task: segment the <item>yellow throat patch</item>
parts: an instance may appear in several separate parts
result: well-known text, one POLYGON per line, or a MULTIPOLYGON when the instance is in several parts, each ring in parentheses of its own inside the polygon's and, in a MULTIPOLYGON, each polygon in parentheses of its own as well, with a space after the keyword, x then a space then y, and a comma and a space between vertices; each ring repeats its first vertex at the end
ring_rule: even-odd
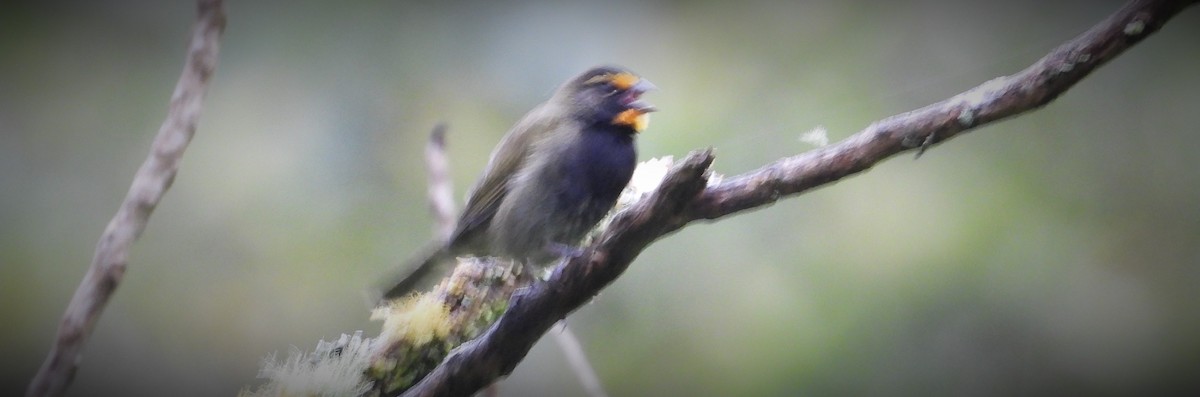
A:
POLYGON ((635 130, 635 132, 641 132, 648 126, 649 118, 649 114, 637 109, 627 109, 618 114, 613 118, 612 123, 616 125, 623 125, 628 126, 635 130))

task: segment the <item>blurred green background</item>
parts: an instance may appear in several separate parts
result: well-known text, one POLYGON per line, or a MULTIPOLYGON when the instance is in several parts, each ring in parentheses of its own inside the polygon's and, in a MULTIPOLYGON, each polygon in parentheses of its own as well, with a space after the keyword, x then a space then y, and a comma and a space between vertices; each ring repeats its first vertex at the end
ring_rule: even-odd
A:
MULTIPOLYGON (((177 179, 134 248, 125 279, 95 330, 69 395, 231 395, 254 380, 261 358, 358 330, 374 333, 361 292, 432 237, 421 155, 427 133, 437 121, 447 121, 456 196, 462 197, 507 127, 569 76, 601 62, 630 66, 662 88, 646 97, 661 109, 639 141, 641 159, 716 147, 718 171, 731 176, 812 148, 798 137, 821 125, 838 141, 880 118, 920 107, 1020 69, 1119 8, 1119 2, 617 2, 360 2, 230 1, 220 61, 197 133, 177 179)), ((651 246, 614 285, 569 319, 613 396, 968 395, 1092 394, 1117 396, 1200 385, 1200 175, 1196 163, 1200 101, 1200 10, 1191 10, 1044 109, 977 130, 933 149, 918 161, 906 154, 835 185, 711 224, 696 224, 651 246)), ((96 240, 116 209, 165 114, 194 16, 192 1, 11 2, 0 7, 0 345, 5 355, 0 395, 21 393, 51 344, 58 319, 88 265, 96 240)), ((552 340, 547 337, 500 387, 502 395, 581 395, 581 389, 552 340)))

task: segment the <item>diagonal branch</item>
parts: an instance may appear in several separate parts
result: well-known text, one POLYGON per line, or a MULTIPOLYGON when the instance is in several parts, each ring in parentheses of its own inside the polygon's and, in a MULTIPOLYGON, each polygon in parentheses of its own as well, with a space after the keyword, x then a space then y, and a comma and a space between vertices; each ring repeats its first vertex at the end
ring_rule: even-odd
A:
POLYGON ((81 360, 84 346, 99 317, 124 275, 130 247, 143 231, 150 215, 174 180, 184 151, 195 132, 208 82, 215 69, 218 56, 218 41, 226 23, 221 0, 198 0, 198 20, 193 29, 184 69, 171 98, 167 116, 152 144, 151 153, 138 170, 123 202, 99 239, 90 267, 67 307, 59 326, 55 343, 27 391, 27 396, 56 396, 64 394, 81 360))
POLYGON ((714 219, 736 212, 772 203, 782 197, 799 193, 865 170, 890 156, 916 148, 922 152, 931 145, 944 141, 983 125, 1039 108, 1049 103, 1099 67, 1158 30, 1172 17, 1196 1, 1135 0, 1079 36, 1053 50, 1037 62, 1017 74, 996 78, 946 100, 909 112, 878 121, 840 143, 776 161, 757 170, 731 179, 707 191, 689 209, 687 219, 714 219))
MULTIPOLYGON (((436 239, 448 239, 455 228, 455 213, 452 188, 449 176, 449 163, 446 153, 446 123, 438 123, 431 132, 430 139, 425 148, 425 157, 429 182, 428 193, 431 213, 435 221, 434 233, 436 239)), ((589 362, 577 338, 564 321, 559 321, 554 334, 560 348, 584 389, 592 397, 602 397, 606 395, 597 375, 589 362)), ((497 390, 497 383, 492 383, 488 389, 493 395, 497 390)))
POLYGON ((510 373, 538 339, 554 324, 588 300, 606 285, 617 278, 649 243, 668 232, 664 227, 684 209, 684 205, 704 189, 706 182, 704 175, 713 158, 711 151, 692 154, 672 169, 657 191, 618 215, 598 240, 582 254, 564 265, 557 267, 546 282, 536 283, 513 294, 506 312, 484 335, 459 347, 436 369, 403 395, 410 396, 428 396, 439 395, 468 396, 503 375, 510 373))
POLYGON ((866 170, 886 158, 917 148, 919 154, 932 145, 984 125, 1041 107, 1055 99, 1097 68, 1156 31, 1180 11, 1196 1, 1134 0, 1088 31, 1058 47, 1031 66, 1014 75, 997 78, 951 98, 914 111, 880 120, 840 143, 781 160, 706 188, 706 172, 713 159, 711 151, 694 152, 670 171, 657 192, 619 214, 608 229, 581 255, 558 267, 546 282, 537 284, 513 296, 506 313, 481 337, 458 348, 434 371, 403 395, 410 396, 469 395, 512 371, 538 339, 557 321, 585 303, 621 274, 648 244, 696 220, 709 220, 763 206, 866 170))

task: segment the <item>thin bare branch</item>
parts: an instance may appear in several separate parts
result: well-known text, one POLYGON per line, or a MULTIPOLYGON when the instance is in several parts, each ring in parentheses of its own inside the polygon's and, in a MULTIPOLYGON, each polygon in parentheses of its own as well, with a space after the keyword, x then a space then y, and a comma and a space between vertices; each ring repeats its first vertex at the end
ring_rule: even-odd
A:
POLYGON ((221 0, 199 0, 198 5, 198 19, 193 29, 184 68, 170 101, 168 114, 152 144, 151 152, 136 174, 128 192, 116 214, 108 224, 97 245, 89 268, 62 317, 54 344, 46 359, 27 390, 27 396, 59 396, 65 392, 81 360, 85 344, 99 317, 125 273, 130 247, 143 231, 150 215, 172 183, 184 152, 195 132, 208 82, 214 71, 218 57, 218 41, 226 23, 221 0))
POLYGON ((449 175, 449 163, 446 153, 446 125, 440 122, 434 128, 425 149, 425 154, 429 183, 428 191, 431 213, 435 221, 435 239, 442 240, 448 239, 454 231, 455 225, 455 209, 452 184, 449 175))
POLYGON ((1025 70, 1013 75, 994 79, 945 101, 879 121, 840 143, 781 160, 707 188, 705 175, 713 159, 712 151, 694 152, 670 171, 657 192, 617 215, 607 230, 581 255, 558 267, 548 280, 513 295, 507 311, 484 335, 457 348, 440 366, 403 395, 410 396, 467 396, 513 370, 533 345, 556 322, 595 296, 601 289, 618 277, 648 244, 696 220, 711 220, 768 204, 863 171, 891 156, 915 149, 920 151, 970 130, 1021 113, 1034 110, 1054 100, 1096 69, 1154 32, 1184 8, 1196 1, 1135 0, 1086 32, 1059 47, 1025 70))
MULTIPOLYGON (((425 154, 429 183, 428 193, 431 213, 435 221, 435 238, 446 240, 453 233, 455 226, 455 209, 452 184, 449 177, 449 162, 446 153, 446 124, 440 123, 434 127, 425 150, 425 154)), ((560 321, 555 334, 555 340, 567 359, 572 370, 577 376, 588 395, 594 397, 602 397, 606 396, 598 377, 587 358, 579 341, 564 321, 560 321)), ((497 384, 493 383, 485 391, 496 393, 497 384)))
POLYGON ((593 397, 606 397, 607 395, 596 373, 587 357, 579 340, 568 326, 565 320, 560 320, 551 332, 564 354, 570 366, 575 373, 588 396, 593 397))

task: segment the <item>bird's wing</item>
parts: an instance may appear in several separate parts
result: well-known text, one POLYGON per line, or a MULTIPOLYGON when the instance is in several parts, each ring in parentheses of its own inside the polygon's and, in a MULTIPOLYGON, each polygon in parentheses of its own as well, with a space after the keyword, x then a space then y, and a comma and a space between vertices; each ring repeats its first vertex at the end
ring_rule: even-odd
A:
POLYGON ((471 190, 466 207, 461 214, 454 234, 451 238, 451 245, 461 238, 466 238, 487 225, 498 210, 500 204, 509 191, 509 183, 527 160, 528 155, 539 140, 557 127, 557 118, 553 116, 553 111, 544 105, 536 108, 529 113, 510 130, 496 147, 483 174, 471 190))

